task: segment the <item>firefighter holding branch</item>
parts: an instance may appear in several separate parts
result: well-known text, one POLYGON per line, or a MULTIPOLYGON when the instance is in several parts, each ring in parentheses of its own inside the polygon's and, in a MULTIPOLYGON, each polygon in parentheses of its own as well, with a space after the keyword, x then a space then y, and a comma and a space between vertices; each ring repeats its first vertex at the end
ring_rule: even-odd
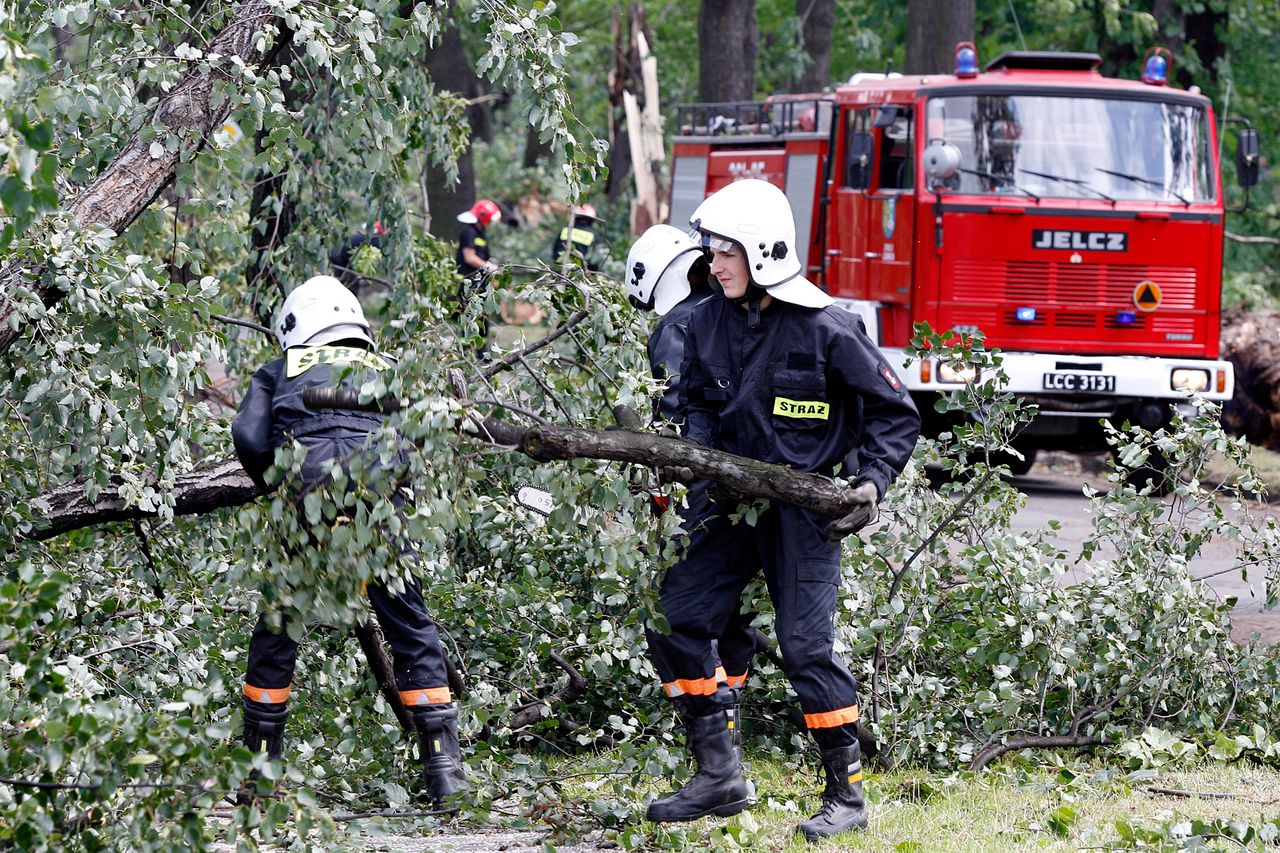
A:
POLYGON ((705 199, 690 219, 704 246, 711 251, 711 273, 724 292, 700 303, 690 314, 684 344, 679 396, 688 439, 714 448, 806 472, 851 478, 855 509, 835 522, 789 504, 771 504, 752 526, 729 518, 736 506, 708 501, 688 524, 692 532, 685 553, 664 578, 659 598, 671 633, 648 630, 649 654, 684 724, 698 771, 683 788, 650 804, 647 817, 659 823, 738 813, 747 807, 747 786, 734 750, 725 707, 728 699, 714 645, 738 609, 741 593, 758 570, 763 572, 776 614, 775 628, 787 675, 800 700, 808 728, 820 750, 826 781, 821 810, 798 828, 811 841, 866 826, 860 750, 855 734, 859 711, 855 678, 834 652, 834 622, 841 576, 839 539, 876 520, 878 502, 909 460, 919 432, 919 414, 899 379, 853 316, 833 306, 833 299, 803 277, 791 208, 783 192, 765 181, 743 179, 705 199))

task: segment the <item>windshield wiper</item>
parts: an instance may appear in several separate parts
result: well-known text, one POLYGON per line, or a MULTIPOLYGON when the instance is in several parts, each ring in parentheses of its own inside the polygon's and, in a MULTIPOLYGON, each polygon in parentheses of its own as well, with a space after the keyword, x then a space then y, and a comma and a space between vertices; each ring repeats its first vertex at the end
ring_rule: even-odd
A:
POLYGON ((1078 186, 1101 197, 1110 202, 1113 206, 1117 203, 1117 199, 1095 188, 1086 181, 1080 179, 1060 176, 1019 167, 1018 170, 1024 173, 1054 181, 1078 186))
POLYGON ((1018 185, 1015 180, 1009 177, 1001 175, 997 175, 988 171, 980 171, 961 167, 957 170, 963 173, 977 176, 985 178, 1011 186, 1015 189, 1039 203, 1041 197, 1018 185))
POLYGON ((1136 175, 1115 171, 1095 166, 1095 170, 1111 175, 1157 188, 1163 190, 1166 194, 1171 195, 1176 198, 1186 206, 1190 206, 1190 201, 1178 193, 1166 187, 1163 183, 1147 178, 1136 175))

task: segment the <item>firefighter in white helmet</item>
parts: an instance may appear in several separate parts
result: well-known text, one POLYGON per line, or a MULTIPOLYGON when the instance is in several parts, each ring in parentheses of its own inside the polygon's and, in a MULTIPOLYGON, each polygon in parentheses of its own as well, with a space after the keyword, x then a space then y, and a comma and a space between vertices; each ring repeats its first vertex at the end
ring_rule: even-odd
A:
POLYGON ((712 255, 710 271, 723 293, 700 303, 690 314, 680 372, 680 404, 688 440, 751 458, 828 476, 838 473, 852 480, 850 513, 834 522, 789 504, 773 503, 751 526, 730 519, 735 507, 712 504, 693 524, 687 551, 665 577, 659 598, 671 632, 648 631, 650 655, 684 722, 699 770, 684 788, 649 805, 648 818, 657 822, 733 814, 746 807, 746 786, 734 754, 722 701, 713 644, 737 610, 743 589, 758 571, 763 571, 776 614, 775 629, 785 668, 821 754, 826 777, 822 809, 798 828, 811 841, 866 825, 859 745, 855 734, 859 711, 855 679, 833 650, 833 625, 840 579, 840 538, 875 520, 877 503, 910 458, 919 430, 919 415, 900 381, 853 316, 833 306, 832 298, 803 277, 791 209, 783 192, 765 181, 747 180, 732 183, 701 203, 690 223, 712 255))
MULTIPOLYGON (((665 386, 655 405, 656 415, 664 424, 664 429, 679 431, 684 419, 678 410, 679 376, 689 315, 698 303, 717 294, 709 279, 709 263, 704 250, 684 232, 670 225, 662 224, 650 227, 633 245, 626 260, 625 283, 629 300, 635 308, 656 312, 660 318, 648 340, 647 349, 652 372, 656 379, 665 380, 665 386)), ((724 701, 735 748, 741 762, 742 719, 739 713, 739 703, 757 647, 757 633, 751 630, 749 617, 737 609, 715 644, 719 660, 718 673, 723 670, 724 689, 719 694, 724 701)), ((705 483, 696 483, 689 492, 682 515, 685 520, 702 517, 708 497, 705 483)))
MULTIPOLYGON (((256 371, 231 426, 235 447, 243 468, 264 493, 279 484, 266 480, 278 448, 294 441, 307 451, 298 482, 288 484, 297 499, 329 477, 328 464, 364 451, 370 434, 382 428, 386 414, 312 408, 303 397, 309 388, 334 388, 335 370, 355 367, 341 384, 354 389, 391 365, 375 351, 372 332, 357 298, 337 279, 323 274, 309 279, 289 294, 273 328, 284 354, 256 371)), ((397 595, 379 584, 369 583, 366 593, 394 654, 395 674, 402 701, 413 715, 419 733, 428 795, 439 805, 464 782, 457 732, 457 711, 451 697, 437 626, 426 612, 419 583, 415 578, 397 595)), ((298 644, 283 628, 273 632, 264 615, 258 621, 251 638, 243 694, 245 743, 253 751, 265 751, 271 760, 280 760, 298 644)))

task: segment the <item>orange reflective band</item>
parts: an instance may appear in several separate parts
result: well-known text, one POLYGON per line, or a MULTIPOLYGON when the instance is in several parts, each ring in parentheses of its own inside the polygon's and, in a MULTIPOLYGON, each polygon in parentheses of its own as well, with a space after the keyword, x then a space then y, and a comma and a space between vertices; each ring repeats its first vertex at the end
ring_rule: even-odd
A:
POLYGON ((433 704, 446 704, 452 702, 451 693, 448 686, 401 691, 399 695, 402 702, 406 707, 433 704))
POLYGON ((855 774, 848 776, 848 783, 852 784, 860 782, 863 780, 863 773, 860 771, 855 774))
POLYGON ((244 696, 254 701, 269 704, 281 704, 287 702, 291 692, 291 686, 286 686, 282 688, 261 688, 245 683, 243 687, 244 696))
POLYGON ((726 676, 725 681, 730 688, 736 689, 744 686, 747 678, 747 673, 745 672, 740 675, 732 676, 726 676))
POLYGON ((805 720, 807 727, 811 729, 836 727, 842 725, 855 722, 860 718, 859 706, 850 706, 848 707, 826 712, 811 714, 805 714, 805 720))
POLYGON ((703 678, 701 679, 678 679, 672 682, 664 683, 664 689, 669 697, 674 697, 682 695, 691 695, 704 696, 715 695, 717 688, 717 678, 703 678))

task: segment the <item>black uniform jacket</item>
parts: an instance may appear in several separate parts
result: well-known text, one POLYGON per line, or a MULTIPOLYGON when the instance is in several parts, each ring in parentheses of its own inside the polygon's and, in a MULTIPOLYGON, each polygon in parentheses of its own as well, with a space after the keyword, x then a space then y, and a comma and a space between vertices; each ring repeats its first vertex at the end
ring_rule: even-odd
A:
POLYGON ((679 408, 680 367, 683 360, 684 345, 690 315, 697 304, 716 293, 709 287, 693 287, 689 296, 673 307, 661 318, 654 328, 647 343, 647 351, 652 374, 658 380, 669 380, 657 403, 657 414, 662 420, 680 422, 684 420, 679 408))
POLYGON ((481 260, 486 261, 490 260, 490 248, 487 237, 486 232, 475 223, 465 225, 460 235, 455 258, 459 275, 467 277, 479 272, 477 268, 470 266, 464 260, 462 251, 466 248, 472 248, 481 260))
POLYGON ((242 466, 260 488, 269 488, 264 476, 274 461, 275 449, 294 438, 308 449, 302 477, 308 485, 323 475, 323 464, 329 459, 347 456, 360 448, 369 433, 381 427, 387 415, 341 410, 314 410, 303 401, 303 391, 310 387, 334 387, 334 370, 342 370, 352 363, 363 366, 341 381, 344 387, 358 387, 373 373, 389 368, 388 361, 361 346, 334 344, 292 347, 281 357, 270 362, 255 373, 231 427, 236 451, 242 466))
POLYGON ((758 460, 786 465, 801 471, 829 475, 843 462, 842 476, 874 482, 881 497, 909 460, 919 434, 920 418, 910 396, 855 317, 835 307, 812 309, 775 301, 759 313, 753 328, 747 311, 719 295, 698 304, 689 317, 679 392, 689 440, 758 460))

